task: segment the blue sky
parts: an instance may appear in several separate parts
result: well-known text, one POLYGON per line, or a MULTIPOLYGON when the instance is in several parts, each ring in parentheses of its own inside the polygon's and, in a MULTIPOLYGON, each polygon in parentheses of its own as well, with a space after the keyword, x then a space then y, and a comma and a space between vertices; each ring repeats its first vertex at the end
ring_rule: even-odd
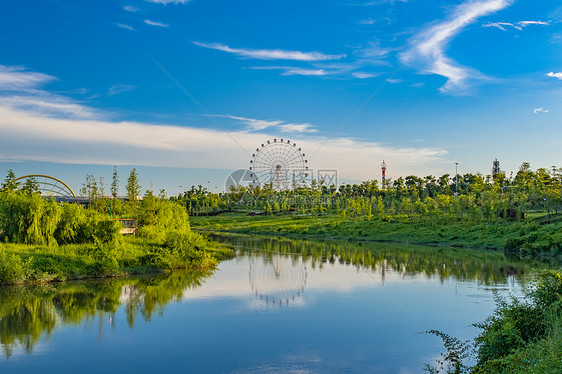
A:
POLYGON ((426 0, 242 1, 194 0, 98 1, 45 0, 41 1, 3 1, 0 5, 0 31, 3 36, 0 57, 0 170, 13 168, 17 175, 48 172, 78 188, 87 173, 110 178, 112 166, 118 164, 123 182, 132 166, 139 167, 144 188, 165 188, 172 193, 190 184, 205 184, 220 191, 230 171, 248 167, 252 150, 268 139, 285 137, 297 142, 306 151, 311 169, 337 169, 340 181, 380 180, 380 162, 386 159, 389 177, 454 173, 454 163, 459 161, 459 172, 490 172, 492 159, 497 158, 508 173, 527 160, 532 168, 561 166, 562 58, 562 5, 556 0, 484 0, 442 1, 426 0))

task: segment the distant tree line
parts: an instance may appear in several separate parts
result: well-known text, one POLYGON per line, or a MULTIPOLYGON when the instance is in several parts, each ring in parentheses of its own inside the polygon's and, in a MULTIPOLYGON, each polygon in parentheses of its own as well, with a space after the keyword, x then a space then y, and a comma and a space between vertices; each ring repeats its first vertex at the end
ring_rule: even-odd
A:
POLYGON ((458 175, 458 179, 448 174, 437 177, 431 175, 423 177, 411 175, 388 182, 385 189, 380 188, 377 180, 371 180, 356 184, 342 184, 338 188, 313 181, 311 186, 276 192, 271 185, 259 186, 238 186, 225 193, 212 193, 200 185, 182 193, 173 199, 183 204, 191 215, 207 215, 225 211, 245 210, 259 214, 291 213, 298 215, 336 214, 346 217, 388 220, 401 219, 436 222, 445 222, 451 219, 479 222, 491 222, 501 220, 522 220, 527 212, 535 210, 545 211, 549 214, 562 211, 562 169, 556 168, 531 170, 529 163, 524 162, 515 175, 507 176, 498 169, 495 174, 486 176, 479 173, 458 175))

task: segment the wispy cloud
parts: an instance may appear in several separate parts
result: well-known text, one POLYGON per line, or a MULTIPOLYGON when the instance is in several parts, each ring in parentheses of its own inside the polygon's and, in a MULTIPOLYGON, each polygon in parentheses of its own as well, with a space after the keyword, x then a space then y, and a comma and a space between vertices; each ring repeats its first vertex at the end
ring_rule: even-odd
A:
POLYGON ((12 82, 14 78, 6 79, 5 72, 25 74, 25 78, 19 79, 21 91, 0 91, 0 161, 42 161, 64 163, 113 165, 118 164, 128 164, 144 166, 191 167, 214 169, 236 169, 247 166, 247 154, 239 149, 239 144, 249 151, 269 138, 277 137, 280 133, 309 134, 298 143, 305 149, 322 149, 310 160, 315 168, 338 169, 342 171, 342 177, 363 180, 372 177, 365 171, 371 169, 373 159, 381 159, 393 154, 392 164, 396 174, 408 175, 417 170, 421 173, 436 174, 426 164, 442 161, 448 151, 437 148, 411 148, 384 146, 375 142, 339 137, 334 138, 322 147, 327 138, 318 135, 316 126, 306 123, 292 123, 281 120, 262 120, 238 116, 222 116, 246 125, 243 129, 230 131, 228 135, 221 131, 195 127, 127 121, 109 121, 104 113, 68 98, 37 89, 41 85, 56 78, 43 74, 31 72, 22 67, 11 67, 1 66, 3 82, 12 82), (236 139, 237 145, 230 136, 236 139))
POLYGON ((303 68, 299 67, 283 66, 256 66, 254 67, 250 67, 247 69, 258 70, 282 70, 281 75, 286 76, 296 75, 309 76, 323 76, 332 73, 323 69, 303 68))
POLYGON ((496 22, 484 24, 483 27, 494 27, 499 29, 503 31, 507 31, 507 28, 512 28, 520 31, 524 28, 530 25, 541 25, 545 26, 550 24, 549 22, 541 21, 521 21, 516 23, 500 22, 496 22))
POLYGON ((137 7, 129 5, 125 6, 123 6, 123 9, 128 12, 138 12, 140 9, 137 7))
POLYGON ((534 114, 544 113, 548 113, 549 111, 549 110, 542 108, 537 108, 533 110, 534 114))
POLYGON ((144 20, 144 23, 148 24, 148 25, 167 28, 170 26, 168 24, 160 23, 162 22, 152 21, 148 19, 144 20))
POLYGON ((261 120, 244 117, 228 115, 215 115, 215 117, 219 117, 231 119, 239 121, 248 126, 249 130, 255 131, 259 131, 271 127, 277 126, 283 123, 283 121, 277 120, 261 120))
POLYGON ((384 79, 388 82, 392 84, 396 84, 404 82, 403 81, 402 79, 398 79, 386 78, 388 79, 384 79))
POLYGON ((125 24, 119 23, 115 23, 116 26, 120 28, 132 31, 136 31, 135 30, 132 26, 125 24))
POLYGON ((275 128, 280 130, 285 133, 300 132, 317 132, 317 129, 312 125, 307 123, 303 124, 288 123, 284 121, 280 120, 263 120, 244 117, 229 115, 216 115, 216 117, 219 117, 231 119, 238 121, 248 126, 248 131, 259 131, 264 130, 270 128, 275 128))
POLYGON ((302 132, 312 133, 317 132, 317 129, 313 128, 312 125, 308 124, 283 124, 278 126, 280 128, 282 132, 289 133, 304 133, 302 132))
POLYGON ((107 92, 107 95, 111 96, 116 95, 121 93, 133 91, 136 87, 137 86, 122 84, 117 84, 110 87, 107 92))
POLYGON ((95 115, 95 111, 88 107, 72 101, 65 97, 57 95, 52 95, 45 92, 40 95, 27 96, 23 95, 18 95, 6 97, 0 97, 0 105, 15 111, 22 111, 31 114, 37 114, 43 117, 54 117, 63 118, 84 119, 93 118, 95 115))
MULTIPOLYGON (((66 119, 9 109, 0 102, 0 160, 27 160, 66 163, 111 165, 120 164, 173 167, 192 167, 214 169, 237 169, 248 165, 247 156, 231 138, 222 131, 194 127, 134 122, 115 122, 92 119, 66 119)), ((372 160, 384 158, 393 165, 394 175, 408 175, 416 170, 420 173, 435 174, 429 165, 439 163, 447 154, 447 150, 436 148, 395 147, 351 138, 333 138, 308 162, 316 168, 339 169, 342 177, 363 180, 371 178, 372 160), (392 155, 392 159, 388 161, 388 155, 392 155)), ((267 139, 279 136, 280 129, 274 127, 261 132, 233 131, 229 132, 242 147, 250 151, 267 139)), ((325 137, 308 137, 298 143, 306 150, 319 149, 325 137)))
POLYGON ((164 4, 164 5, 171 4, 185 4, 189 2, 191 0, 144 0, 151 3, 164 4))
POLYGON ((394 50, 391 48, 382 47, 378 41, 371 41, 360 47, 355 50, 354 54, 360 58, 368 59, 372 64, 373 60, 381 60, 388 57, 389 53, 394 50))
POLYGON ((281 74, 284 75, 293 75, 314 76, 323 76, 327 74, 327 72, 323 69, 316 69, 296 68, 288 68, 281 74))
POLYGON ((219 43, 207 43, 194 41, 193 44, 201 47, 218 50, 236 55, 240 57, 264 60, 283 60, 306 61, 315 61, 336 60, 344 58, 346 54, 335 55, 331 55, 318 52, 308 52, 274 49, 256 49, 236 48, 232 48, 226 45, 219 43))
MULTIPOLYGON (((31 113, 40 113, 45 116, 57 116, 67 118, 90 118, 94 115, 92 110, 64 96, 48 92, 40 89, 43 85, 57 79, 55 77, 42 73, 32 72, 21 66, 8 66, 0 65, 0 104, 13 110, 19 110, 31 113)), ((65 93, 76 93, 83 94, 88 91, 84 89, 69 90, 65 93)))
POLYGON ((34 89, 41 85, 52 81, 57 78, 46 74, 28 71, 24 66, 11 66, 0 65, 0 90, 15 91, 34 89))
POLYGON ((363 72, 354 72, 353 71, 352 76, 359 79, 366 79, 375 77, 380 74, 367 73, 363 72))
POLYGON ((375 0, 377 1, 372 1, 364 2, 360 5, 367 6, 380 5, 389 4, 393 5, 397 3, 406 3, 412 0, 375 0))
POLYGON ((555 72, 550 72, 546 74, 547 76, 559 79, 560 80, 562 80, 562 72, 554 73, 555 72))
POLYGON ((478 18, 494 13, 511 5, 514 0, 482 0, 478 1, 468 1, 455 7, 450 16, 445 20, 427 27, 411 39, 409 50, 400 56, 403 63, 415 66, 420 69, 422 73, 440 75, 448 79, 446 83, 441 89, 442 92, 461 91, 465 90, 468 79, 483 78, 482 74, 470 68, 459 65, 445 54, 445 50, 453 38, 469 25, 475 22, 478 18))

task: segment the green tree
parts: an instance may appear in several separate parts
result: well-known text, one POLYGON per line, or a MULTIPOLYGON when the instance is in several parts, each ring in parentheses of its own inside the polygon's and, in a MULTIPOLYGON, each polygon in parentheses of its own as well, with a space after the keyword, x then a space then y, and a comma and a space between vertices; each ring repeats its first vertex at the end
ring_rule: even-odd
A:
POLYGON ((127 198, 128 198, 131 206, 136 206, 137 198, 139 196, 141 187, 138 180, 138 176, 136 172, 136 168, 133 168, 128 178, 128 181, 126 187, 127 194, 127 198))
POLYGON ((31 177, 32 178, 27 178, 22 189, 22 191, 30 195, 35 193, 39 191, 39 186, 35 178, 31 177))
POLYGON ((85 178, 85 182, 84 182, 80 191, 83 196, 87 196, 89 198, 90 202, 90 203, 99 197, 99 189, 98 184, 95 177, 91 174, 87 174, 85 178))
POLYGON ((111 195, 115 198, 118 196, 119 192, 119 178, 117 168, 117 166, 114 166, 113 170, 111 187, 110 189, 111 195))
POLYGON ((6 177, 4 181, 4 182, 0 188, 0 190, 4 190, 11 191, 15 190, 19 188, 19 182, 13 182, 14 179, 16 179, 16 175, 14 173, 12 169, 9 169, 6 177))

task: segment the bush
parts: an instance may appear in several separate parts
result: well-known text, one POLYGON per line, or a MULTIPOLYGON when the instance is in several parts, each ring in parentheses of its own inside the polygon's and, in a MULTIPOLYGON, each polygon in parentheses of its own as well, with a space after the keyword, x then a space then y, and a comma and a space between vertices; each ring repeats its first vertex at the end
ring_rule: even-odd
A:
POLYGON ((186 233, 190 232, 189 218, 186 209, 180 204, 166 200, 157 198, 149 194, 141 203, 138 215, 138 236, 156 241, 161 243, 165 241, 169 232, 182 232, 186 233))
POLYGON ((90 266, 89 273, 96 276, 103 276, 114 275, 118 273, 119 269, 119 265, 114 253, 115 249, 113 245, 103 242, 95 238, 95 246, 89 250, 88 255, 92 258, 93 262, 90 266))
MULTIPOLYGON (((556 332, 551 329, 556 323, 560 324, 562 305, 562 274, 551 270, 538 273, 527 292, 524 302, 514 299, 509 303, 500 300, 494 314, 483 322, 475 325, 484 331, 475 339, 478 350, 478 362, 475 372, 506 373, 515 372, 510 367, 525 350, 534 350, 547 339, 551 339, 551 335, 556 332)), ((556 354, 562 357, 562 345, 556 354)), ((524 367, 528 366, 528 361, 519 363, 524 367)))
POLYGON ((104 243, 108 243, 118 240, 119 235, 120 225, 117 221, 109 219, 97 211, 86 209, 79 205, 75 204, 63 204, 61 218, 55 232, 55 237, 58 242, 62 244, 68 244, 91 243, 97 239, 104 243))
POLYGON ((33 258, 24 261, 19 255, 7 253, 0 249, 0 284, 16 284, 21 283, 26 280, 26 278, 32 274, 32 266, 33 258))

